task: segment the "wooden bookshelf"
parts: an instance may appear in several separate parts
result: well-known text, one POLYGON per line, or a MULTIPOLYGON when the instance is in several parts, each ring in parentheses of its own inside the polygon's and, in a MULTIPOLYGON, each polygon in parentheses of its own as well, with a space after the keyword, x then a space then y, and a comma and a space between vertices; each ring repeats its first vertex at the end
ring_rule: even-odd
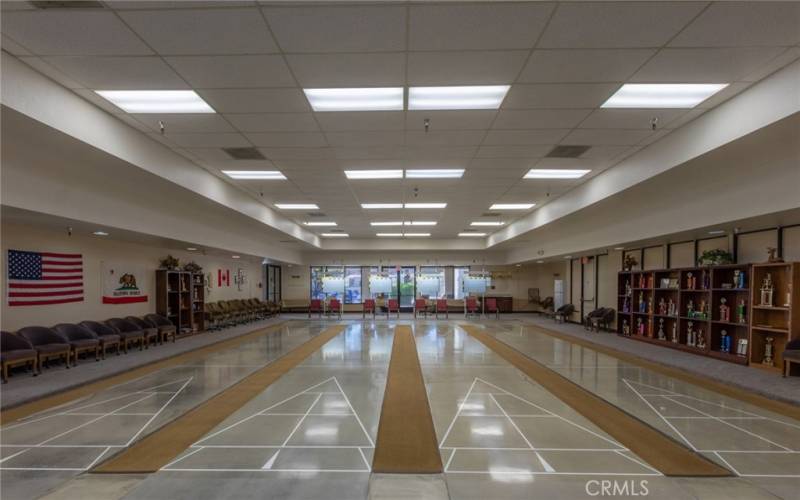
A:
POLYGON ((800 303, 796 284, 800 282, 800 263, 794 262, 772 263, 754 264, 750 286, 750 299, 753 305, 750 320, 751 339, 750 362, 751 366, 779 372, 783 370, 783 350, 788 341, 800 338, 800 303), (768 275, 772 283, 772 300, 763 300, 761 287, 768 275), (773 352, 771 362, 764 359, 768 338, 772 339, 773 352))
POLYGON ((166 317, 177 327, 178 333, 187 333, 205 330, 203 274, 185 271, 156 270, 156 312, 166 317), (198 275, 200 280, 200 287, 195 286, 198 275))

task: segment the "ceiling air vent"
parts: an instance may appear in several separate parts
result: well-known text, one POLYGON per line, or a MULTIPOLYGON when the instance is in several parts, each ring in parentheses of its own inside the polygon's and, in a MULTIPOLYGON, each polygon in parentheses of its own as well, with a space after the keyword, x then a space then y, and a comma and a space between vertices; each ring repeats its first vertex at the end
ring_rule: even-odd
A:
POLYGON ((295 243, 295 241, 293 240, 281 240, 278 242, 283 243, 295 243))
POLYGON ((105 7, 100 1, 80 0, 63 0, 59 1, 49 0, 45 0, 41 1, 31 1, 30 3, 35 7, 39 9, 104 9, 105 7))
POLYGON ((588 145, 560 145, 553 148, 546 156, 549 158, 578 158, 592 147, 588 145))
POLYGON ((253 147, 232 147, 230 148, 222 148, 222 150, 228 154, 232 158, 236 160, 262 160, 266 159, 261 152, 257 149, 253 147))
POLYGON ((500 217, 501 215, 501 213, 495 212, 486 212, 481 215, 484 217, 500 217))
POLYGON ((308 215, 306 216, 313 217, 326 217, 326 214, 321 212, 310 212, 306 214, 308 215))

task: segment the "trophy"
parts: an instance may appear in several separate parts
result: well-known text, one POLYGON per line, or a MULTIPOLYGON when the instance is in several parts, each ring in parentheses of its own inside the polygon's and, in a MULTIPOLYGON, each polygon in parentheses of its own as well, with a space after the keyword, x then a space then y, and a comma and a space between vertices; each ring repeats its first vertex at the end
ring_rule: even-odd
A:
POLYGON ((692 317, 694 316, 694 303, 692 299, 690 299, 687 305, 687 317, 691 318, 692 317))
POLYGON ((637 335, 644 336, 645 331, 644 326, 644 322, 643 324, 642 318, 637 318, 637 335))
POLYGON ((773 297, 774 287, 770 273, 767 273, 762 282, 760 290, 761 294, 760 296, 761 300, 760 305, 765 306, 773 306, 773 297))
POLYGON ((746 309, 745 300, 743 299, 742 298, 736 308, 737 317, 737 321, 742 324, 747 322, 745 313, 746 309))
POLYGON ((787 290, 785 296, 785 300, 784 307, 788 307, 787 308, 791 306, 791 284, 790 282, 787 286, 787 290))
POLYGON ((665 340, 666 336, 665 337, 664 326, 664 320, 662 317, 660 320, 659 318, 658 338, 660 340, 665 340))
POLYGON ((687 338, 686 345, 694 347, 695 345, 695 333, 693 330, 693 323, 694 322, 690 321, 687 324, 687 338))
POLYGON ((694 289, 695 279, 692 272, 688 272, 687 275, 686 289, 694 289))
POLYGON ((774 344, 774 337, 766 337, 766 343, 764 349, 764 356, 762 362, 762 364, 766 365, 773 366, 774 344))
POLYGON ((630 331, 630 326, 627 319, 623 320, 622 328, 622 332, 624 336, 630 336, 631 332, 630 331))
POLYGON ((671 342, 676 343, 678 343, 677 323, 678 322, 675 322, 674 324, 673 322, 671 337, 671 342))
POLYGON ((730 353, 731 343, 731 339, 726 330, 721 330, 721 334, 720 351, 726 353, 730 353))
POLYGON ((632 291, 631 286, 629 281, 626 281, 625 286, 625 295, 626 297, 630 297, 632 295, 632 291))
POLYGON ((744 273, 737 269, 733 271, 733 288, 740 289, 745 288, 744 283, 744 273))
POLYGON ((640 313, 642 313, 646 312, 645 310, 646 304, 644 300, 644 297, 643 292, 640 292, 639 302, 639 306, 638 308, 640 313))
POLYGON ((726 306, 727 299, 723 297, 720 300, 719 313, 720 313, 719 317, 719 321, 726 322, 730 322, 730 306, 726 306))
POLYGON ((647 313, 650 314, 654 313, 653 312, 653 300, 652 294, 648 299, 647 309, 647 313))
POLYGON ((701 299, 700 301, 698 310, 696 312, 696 317, 703 319, 706 319, 707 309, 707 305, 705 299, 701 299))
POLYGON ((696 347, 699 349, 705 350, 706 346, 704 331, 701 328, 696 334, 696 347))
POLYGON ((677 306, 675 302, 670 298, 668 304, 668 313, 666 313, 670 316, 677 316, 677 306))
POLYGON ((658 314, 663 316, 667 314, 667 306, 665 301, 663 297, 662 297, 659 302, 658 309, 658 314))
POLYGON ((627 295, 624 299, 623 304, 623 313, 630 313, 630 300, 628 296, 627 295))
POLYGON ((737 355, 744 356, 748 355, 747 354, 748 339, 740 339, 737 344, 737 355))

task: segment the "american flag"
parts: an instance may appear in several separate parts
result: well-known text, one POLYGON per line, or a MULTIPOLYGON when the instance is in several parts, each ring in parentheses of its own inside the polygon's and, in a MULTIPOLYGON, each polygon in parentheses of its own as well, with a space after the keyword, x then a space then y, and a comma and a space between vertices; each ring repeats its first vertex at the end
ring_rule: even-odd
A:
POLYGON ((8 302, 10 306, 45 305, 84 301, 83 278, 82 254, 69 254, 36 252, 8 250, 8 302))

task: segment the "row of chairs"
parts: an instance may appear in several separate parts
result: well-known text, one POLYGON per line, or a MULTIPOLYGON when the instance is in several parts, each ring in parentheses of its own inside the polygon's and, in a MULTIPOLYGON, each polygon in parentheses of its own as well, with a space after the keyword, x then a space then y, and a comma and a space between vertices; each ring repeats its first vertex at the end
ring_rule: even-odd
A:
POLYGON ((110 318, 104 322, 86 321, 77 324, 69 323, 58 324, 51 328, 40 326, 25 327, 14 333, 5 331, 0 332, 0 364, 2 368, 2 382, 7 382, 10 368, 20 365, 32 370, 34 376, 41 373, 43 366, 47 367, 52 359, 63 360, 67 369, 77 364, 79 355, 94 355, 95 360, 105 359, 107 350, 112 349, 118 354, 127 353, 130 345, 138 345, 140 350, 149 349, 150 345, 161 344, 168 340, 176 341, 177 328, 166 318, 156 314, 149 314, 143 317, 110 318))
MULTIPOLYGON (((448 303, 446 299, 435 299, 433 311, 429 308, 428 300, 423 298, 416 298, 414 304, 414 317, 421 315, 426 315, 433 312, 438 320, 440 314, 444 314, 445 318, 449 318, 448 303)), ((343 308, 341 302, 335 298, 331 298, 327 305, 320 299, 312 299, 309 304, 308 315, 316 314, 320 317, 324 314, 334 314, 341 318, 343 308)), ((399 319, 400 307, 398 299, 387 299, 383 308, 387 318, 394 313, 399 319)), ((468 297, 465 301, 465 315, 480 315, 480 307, 476 298, 468 297)), ((362 318, 371 313, 374 318, 377 314, 377 307, 375 299, 364 299, 362 307, 362 318)), ((485 301, 485 313, 500 317, 496 299, 488 297, 485 301)))
POLYGON ((210 329, 220 329, 226 327, 263 319, 280 313, 280 306, 272 302, 262 301, 256 298, 244 299, 222 300, 205 304, 205 311, 210 322, 210 329))

